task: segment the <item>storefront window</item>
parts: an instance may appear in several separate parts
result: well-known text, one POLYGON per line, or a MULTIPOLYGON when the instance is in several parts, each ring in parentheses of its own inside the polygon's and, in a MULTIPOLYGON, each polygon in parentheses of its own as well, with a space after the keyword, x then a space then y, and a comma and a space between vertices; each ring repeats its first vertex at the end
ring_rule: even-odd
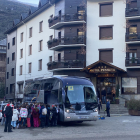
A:
POLYGON ((122 78, 122 94, 137 94, 137 78, 122 78))

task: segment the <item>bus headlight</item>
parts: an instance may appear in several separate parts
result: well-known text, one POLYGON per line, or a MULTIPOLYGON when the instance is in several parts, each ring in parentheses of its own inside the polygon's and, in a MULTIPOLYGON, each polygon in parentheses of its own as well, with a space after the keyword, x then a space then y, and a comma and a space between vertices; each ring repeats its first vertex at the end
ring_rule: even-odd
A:
POLYGON ((68 113, 75 113, 74 110, 70 109, 65 109, 65 112, 68 113))

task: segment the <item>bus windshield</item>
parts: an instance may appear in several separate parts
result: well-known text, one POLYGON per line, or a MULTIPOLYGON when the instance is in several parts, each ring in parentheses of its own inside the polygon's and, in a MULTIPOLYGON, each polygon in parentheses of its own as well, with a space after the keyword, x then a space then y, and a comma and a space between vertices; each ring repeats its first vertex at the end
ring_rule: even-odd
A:
POLYGON ((72 86, 67 86, 68 90, 67 88, 67 101, 68 99, 70 104, 80 103, 84 103, 84 102, 88 103, 92 103, 97 102, 96 94, 95 90, 93 86, 85 85, 70 85, 72 86))

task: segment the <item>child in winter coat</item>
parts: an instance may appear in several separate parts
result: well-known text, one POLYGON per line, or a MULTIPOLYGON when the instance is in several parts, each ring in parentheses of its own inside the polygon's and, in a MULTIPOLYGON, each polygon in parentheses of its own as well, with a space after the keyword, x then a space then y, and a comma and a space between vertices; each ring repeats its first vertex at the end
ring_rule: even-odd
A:
POLYGON ((16 107, 14 107, 13 112, 13 114, 11 124, 13 128, 14 130, 16 126, 16 120, 17 122, 19 113, 16 107))
POLYGON ((35 105, 35 108, 34 108, 32 113, 33 117, 34 127, 39 127, 39 108, 38 110, 37 105, 35 105))

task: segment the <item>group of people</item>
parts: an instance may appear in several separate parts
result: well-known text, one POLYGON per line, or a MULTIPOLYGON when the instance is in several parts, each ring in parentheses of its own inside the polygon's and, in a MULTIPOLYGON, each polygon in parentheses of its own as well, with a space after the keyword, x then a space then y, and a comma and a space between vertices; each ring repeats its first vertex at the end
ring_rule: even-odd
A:
POLYGON ((11 130, 17 128, 19 129, 29 127, 27 128, 33 127, 37 127, 41 126, 42 128, 52 126, 57 126, 57 122, 58 118, 59 110, 57 107, 57 105, 52 105, 52 107, 49 106, 51 105, 46 105, 42 103, 33 104, 27 105, 29 104, 25 103, 19 107, 15 106, 9 102, 4 108, 3 106, 2 113, 2 119, 1 124, 3 125, 5 121, 5 125, 4 132, 7 132, 8 129, 8 132, 14 132, 11 130))

